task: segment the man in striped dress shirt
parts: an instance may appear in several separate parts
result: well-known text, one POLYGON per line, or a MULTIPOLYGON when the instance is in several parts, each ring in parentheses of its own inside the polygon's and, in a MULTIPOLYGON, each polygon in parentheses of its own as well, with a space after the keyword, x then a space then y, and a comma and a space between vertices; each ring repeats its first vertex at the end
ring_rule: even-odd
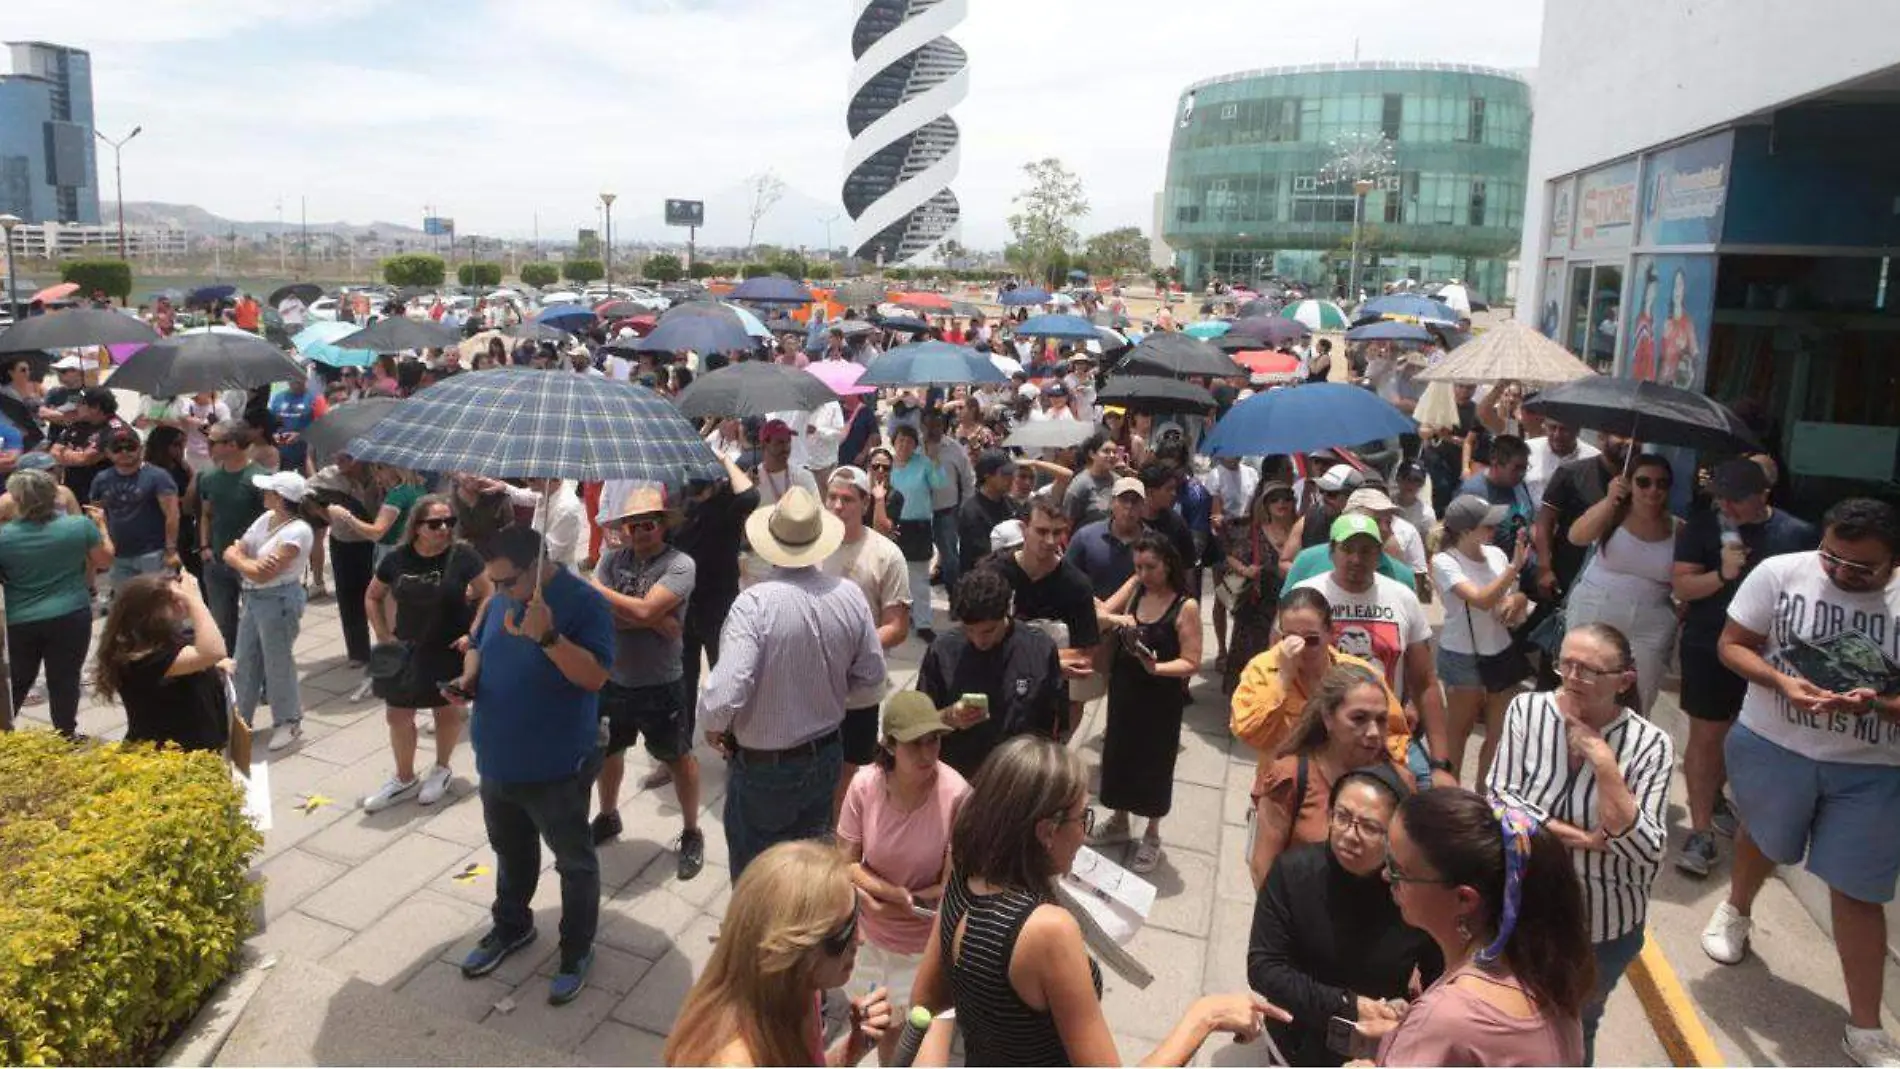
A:
POLYGON ((763 580, 741 593, 732 605, 720 638, 721 658, 709 676, 698 714, 708 741, 728 759, 729 779, 723 814, 732 878, 735 882, 751 860, 777 842, 825 836, 831 830, 833 794, 842 769, 841 727, 848 693, 869 690, 885 681, 886 667, 876 627, 864 595, 854 583, 823 573, 819 566, 842 543, 843 525, 802 486, 793 486, 773 505, 761 507, 747 521, 747 536, 754 551, 774 567, 763 580))

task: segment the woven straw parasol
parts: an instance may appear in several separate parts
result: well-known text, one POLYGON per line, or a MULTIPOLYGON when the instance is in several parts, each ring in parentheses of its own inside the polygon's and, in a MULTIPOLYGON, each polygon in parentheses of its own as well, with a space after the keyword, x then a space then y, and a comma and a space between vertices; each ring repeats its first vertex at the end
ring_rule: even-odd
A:
POLYGON ((1418 375, 1419 381, 1476 384, 1512 380, 1528 384, 1549 385, 1589 377, 1595 374, 1593 369, 1535 329, 1517 320, 1507 320, 1454 350, 1438 364, 1418 375))

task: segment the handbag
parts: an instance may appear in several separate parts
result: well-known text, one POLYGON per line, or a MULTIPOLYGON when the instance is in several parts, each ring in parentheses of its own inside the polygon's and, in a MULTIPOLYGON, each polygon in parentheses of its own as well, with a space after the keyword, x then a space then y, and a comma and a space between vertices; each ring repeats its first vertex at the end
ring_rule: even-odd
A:
MULTIPOLYGON (((366 672, 375 685, 373 689, 379 697, 389 698, 387 692, 419 690, 424 683, 411 677, 420 670, 419 643, 411 640, 394 639, 372 646, 366 672)), ((452 543, 444 558, 435 588, 435 595, 427 622, 419 633, 426 635, 434 631, 441 619, 443 596, 457 547, 452 543)))
MULTIPOLYGON (((1513 642, 1505 650, 1495 654, 1476 654, 1477 644, 1471 606, 1467 601, 1466 606, 1467 627, 1471 640, 1480 680, 1487 692, 1496 693, 1508 690, 1532 674, 1532 669, 1528 659, 1518 644, 1513 642)), ((1561 644, 1561 631, 1558 640, 1561 644)))

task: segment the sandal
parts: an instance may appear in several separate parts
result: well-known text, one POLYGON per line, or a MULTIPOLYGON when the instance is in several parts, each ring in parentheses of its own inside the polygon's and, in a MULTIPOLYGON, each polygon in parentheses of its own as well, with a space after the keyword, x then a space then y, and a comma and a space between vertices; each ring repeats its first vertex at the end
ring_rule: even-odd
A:
POLYGON ((1162 851, 1160 840, 1144 837, 1138 845, 1128 866, 1131 871, 1138 874, 1149 874, 1157 867, 1162 851))

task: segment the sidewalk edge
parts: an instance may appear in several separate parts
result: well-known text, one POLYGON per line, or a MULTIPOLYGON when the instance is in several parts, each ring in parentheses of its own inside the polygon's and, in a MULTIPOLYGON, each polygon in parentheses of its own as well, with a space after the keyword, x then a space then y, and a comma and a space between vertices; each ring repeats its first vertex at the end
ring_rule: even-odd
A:
POLYGON ((1674 1065, 1681 1067, 1713 1067, 1726 1065, 1725 1059, 1701 1019, 1666 955, 1654 939, 1645 939, 1642 950, 1627 975, 1663 1048, 1668 1052, 1674 1065))

